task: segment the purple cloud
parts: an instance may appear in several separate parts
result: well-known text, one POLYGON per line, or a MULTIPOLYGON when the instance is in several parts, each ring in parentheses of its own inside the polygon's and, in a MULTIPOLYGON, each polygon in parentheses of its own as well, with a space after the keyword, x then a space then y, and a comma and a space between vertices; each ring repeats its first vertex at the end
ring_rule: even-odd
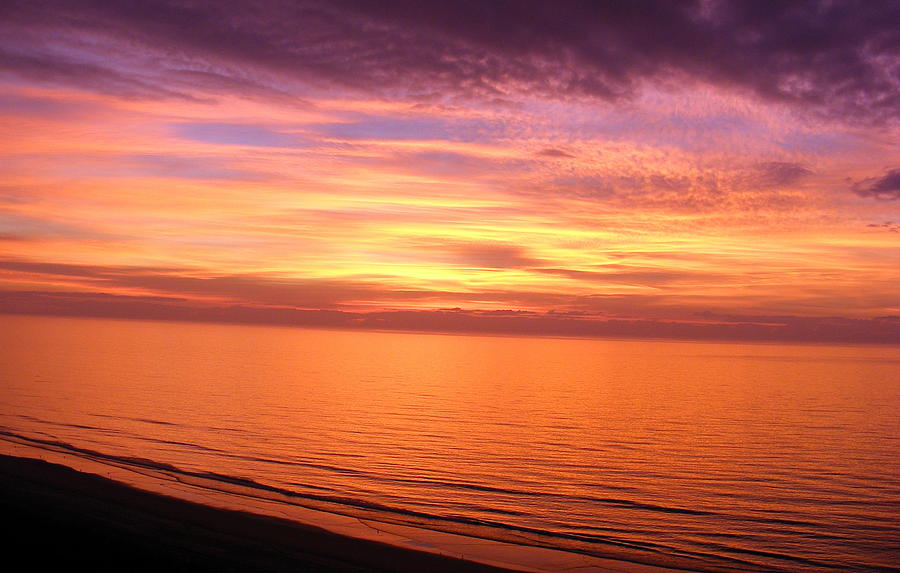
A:
POLYGON ((748 184, 764 188, 773 187, 779 187, 795 183, 807 176, 812 174, 812 171, 804 166, 793 162, 767 162, 755 166, 754 172, 749 179, 748 184))
POLYGON ((575 157, 571 154, 556 148, 545 148, 535 154, 540 157, 557 158, 573 158, 575 157))
POLYGON ((728 276, 721 273, 713 273, 694 271, 649 270, 618 265, 607 265, 608 270, 596 271, 591 271, 560 268, 535 268, 530 270, 540 273, 561 276, 582 281, 607 284, 620 284, 659 287, 676 283, 717 282, 727 281, 728 276))
MULTIPOLYGON (((616 100, 633 96, 646 80, 690 77, 819 113, 854 121, 895 121, 900 115, 900 81, 897 77, 900 5, 892 0, 759 2, 752 0, 605 3, 479 0, 447 3, 406 0, 373 3, 364 0, 227 2, 204 4, 176 0, 37 2, 7 2, 0 43, 5 55, 0 61, 7 71, 27 78, 150 97, 179 97, 192 74, 215 73, 214 81, 222 89, 291 91, 298 81, 309 87, 342 88, 429 100, 448 97, 507 98, 514 92, 538 93, 558 98, 587 97, 616 100), (112 44, 133 52, 106 53, 103 46, 112 44)), ((197 89, 209 88, 210 78, 197 76, 197 89)))
POLYGON ((900 200, 900 168, 888 170, 884 176, 868 178, 862 181, 855 183, 852 187, 853 192, 862 197, 868 197, 886 200, 900 200))
POLYGON ((526 249, 517 245, 497 244, 462 244, 453 246, 450 249, 460 264, 473 267, 501 269, 506 268, 521 268, 540 263, 540 261, 529 256, 526 249))
POLYGON ((305 139, 297 135, 283 132, 264 126, 259 125, 224 123, 216 122, 196 123, 189 122, 172 124, 175 133, 181 138, 204 143, 210 143, 224 145, 233 145, 263 147, 298 147, 306 145, 305 139))
POLYGON ((643 319, 611 319, 588 313, 496 311, 480 311, 457 308, 437 311, 410 311, 350 312, 335 310, 309 310, 236 304, 227 307, 192 304, 190 300, 176 296, 132 296, 80 292, 0 291, 0 313, 140 318, 269 324, 455 332, 609 337, 674 338, 733 340, 897 343, 900 339, 900 317, 886 316, 873 319, 853 319, 837 317, 816 317, 729 315, 706 312, 697 313, 696 321, 678 321, 643 319))

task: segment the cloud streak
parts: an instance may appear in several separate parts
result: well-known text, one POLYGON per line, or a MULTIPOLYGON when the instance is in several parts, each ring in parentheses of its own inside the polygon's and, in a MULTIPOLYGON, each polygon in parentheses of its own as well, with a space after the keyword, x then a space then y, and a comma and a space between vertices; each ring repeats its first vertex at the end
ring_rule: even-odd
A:
POLYGON ((216 306, 191 304, 181 299, 169 297, 130 296, 68 292, 0 291, 0 312, 44 314, 63 316, 125 317, 161 320, 191 320, 336 328, 360 328, 497 334, 645 338, 668 338, 702 340, 748 340, 772 342, 841 342, 900 343, 900 317, 892 316, 860 320, 837 318, 801 318, 786 316, 761 317, 705 315, 690 321, 669 321, 630 319, 600 319, 582 314, 509 312, 503 311, 482 312, 461 310, 356 312, 253 307, 244 305, 216 306))

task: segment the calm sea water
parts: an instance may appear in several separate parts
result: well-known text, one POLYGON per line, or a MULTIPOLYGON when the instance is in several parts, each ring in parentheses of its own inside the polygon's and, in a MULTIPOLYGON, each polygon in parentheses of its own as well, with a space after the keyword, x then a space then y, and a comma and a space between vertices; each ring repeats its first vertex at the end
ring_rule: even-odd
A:
POLYGON ((123 459, 138 457, 184 470, 238 477, 310 500, 328 501, 352 514, 358 508, 373 509, 387 520, 601 555, 625 551, 650 564, 663 556, 682 556, 691 567, 712 570, 892 570, 900 561, 900 351, 897 347, 784 345, 554 339, 331 331, 269 327, 0 316, 0 424, 7 433, 53 441, 123 459))

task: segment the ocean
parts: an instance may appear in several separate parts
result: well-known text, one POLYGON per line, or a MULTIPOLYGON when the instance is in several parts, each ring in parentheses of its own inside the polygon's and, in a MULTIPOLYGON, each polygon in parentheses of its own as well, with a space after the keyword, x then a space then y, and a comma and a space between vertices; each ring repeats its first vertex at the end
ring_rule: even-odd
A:
POLYGON ((521 545, 704 571, 895 571, 900 561, 900 349, 894 346, 767 344, 545 338, 322 330, 281 327, 0 315, 0 438, 106 463, 242 487, 242 495, 370 520, 521 545))

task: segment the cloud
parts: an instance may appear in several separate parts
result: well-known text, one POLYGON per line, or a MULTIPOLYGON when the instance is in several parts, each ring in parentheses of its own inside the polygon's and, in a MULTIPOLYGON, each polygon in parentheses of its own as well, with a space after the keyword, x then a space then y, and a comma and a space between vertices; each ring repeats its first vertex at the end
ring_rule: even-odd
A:
POLYGON ((888 170, 882 177, 872 177, 856 183, 852 187, 853 192, 862 197, 868 197, 885 200, 900 200, 900 168, 888 170))
POLYGON ((482 181, 492 181, 501 186, 508 185, 511 178, 529 172, 530 164, 524 161, 500 157, 494 157, 449 151, 432 150, 416 152, 398 152, 356 161, 361 164, 369 164, 387 168, 400 172, 407 172, 445 179, 463 179, 471 182, 475 177, 482 181))
POLYGON ((170 125, 178 137, 193 141, 223 145, 232 145, 262 147, 301 147, 306 145, 306 141, 301 136, 276 130, 263 125, 211 122, 184 122, 170 125))
POLYGON ((602 3, 580 2, 386 2, 383 6, 348 0, 227 0, 7 1, 0 11, 1 108, 7 112, 9 142, 0 166, 8 181, 0 189, 0 239, 9 258, 127 265, 148 261, 191 268, 92 267, 57 275, 8 268, 20 284, 74 285, 115 294, 145 292, 225 305, 315 308, 382 308, 439 306, 596 312, 609 315, 678 318, 703 308, 745 308, 752 312, 891 313, 894 269, 888 226, 864 227, 897 218, 889 211, 900 194, 888 171, 892 126, 875 131, 869 122, 896 122, 896 55, 889 47, 897 32, 884 22, 898 11, 884 3, 699 1, 602 3), (796 110, 842 118, 850 125, 798 121, 796 110), (847 212, 847 196, 860 204, 847 212))
POLYGON ((428 295, 423 292, 417 293, 393 292, 383 284, 370 284, 363 280, 297 279, 264 274, 217 274, 203 273, 195 269, 185 269, 119 266, 85 265, 20 261, 0 261, 0 269, 43 275, 89 279, 93 285, 102 283, 108 291, 123 287, 150 290, 168 296, 190 299, 227 300, 249 304, 326 308, 361 299, 383 298, 388 300, 399 297, 414 298, 428 295))
POLYGON ((500 121, 478 118, 449 118, 418 116, 395 116, 373 117, 362 114, 354 114, 359 116, 350 121, 312 124, 307 127, 328 138, 355 140, 439 141, 470 142, 479 142, 494 141, 508 135, 503 131, 507 128, 500 121))
MULTIPOLYGON (((96 181, 107 178, 128 178, 132 179, 155 178, 206 181, 268 181, 279 179, 281 175, 249 167, 240 159, 204 154, 174 153, 168 154, 164 151, 157 153, 84 153, 80 152, 64 153, 33 153, 28 158, 32 163, 21 163, 33 170, 37 164, 45 175, 52 174, 96 181)), ((27 193, 23 191, 16 195, 7 195, 0 187, 0 203, 17 201, 24 202, 35 197, 35 192, 27 193)))
POLYGON ((658 288, 677 283, 721 283, 728 276, 721 273, 712 273, 693 271, 676 271, 633 268, 621 265, 607 265, 608 270, 598 271, 591 271, 561 268, 535 268, 530 270, 541 273, 566 277, 571 279, 596 283, 647 286, 658 288))
POLYGON ((13 115, 18 117, 29 116, 45 119, 69 119, 103 111, 102 106, 85 102, 33 96, 28 96, 11 93, 0 93, 0 113, 13 115))
POLYGON ((517 245, 479 243, 448 245, 445 249, 451 254, 457 263, 468 267, 492 269, 511 269, 527 267, 542 263, 541 261, 530 256, 525 248, 517 245))
POLYGON ((0 184, 0 210, 3 210, 5 206, 16 205, 23 205, 36 202, 39 199, 34 196, 32 191, 26 187, 20 186, 4 185, 0 184))
POLYGON ((339 139, 383 139, 406 140, 452 140, 453 136, 448 121, 439 119, 373 118, 351 122, 311 125, 310 127, 324 136, 339 139))
POLYGON ((892 221, 886 221, 882 223, 874 223, 868 224, 865 226, 869 228, 882 229, 894 233, 900 233, 900 223, 896 223, 892 221))
POLYGON ((218 181, 224 180, 241 181, 257 181, 274 179, 275 175, 254 170, 235 167, 235 162, 213 157, 164 155, 158 154, 132 154, 114 157, 121 162, 106 171, 109 176, 117 176, 156 177, 174 179, 203 180, 218 181))
POLYGON ((166 72, 167 80, 172 84, 186 90, 197 90, 203 93, 212 94, 226 93, 278 102, 284 105, 288 105, 307 110, 315 108, 313 104, 276 86, 265 85, 239 73, 228 75, 207 70, 173 69, 166 72))
POLYGON ((177 268, 163 267, 123 266, 105 265, 88 265, 19 260, 0 260, 0 269, 52 276, 66 276, 90 278, 111 278, 133 274, 152 274, 177 272, 177 268))
POLYGON ((115 238, 111 235, 99 232, 84 226, 75 225, 56 220, 49 220, 22 214, 0 212, 0 232, 9 240, 25 241, 30 240, 52 239, 75 240, 109 240, 115 238))
MULTIPOLYGON (((805 0, 761 3, 751 0, 601 3, 560 0, 551 4, 542 1, 425 3, 412 0, 374 3, 363 0, 286 2, 282 1, 196 3, 176 0, 48 2, 10 1, 6 9, 6 68, 33 79, 155 97, 184 97, 184 89, 169 90, 150 80, 178 76, 178 82, 190 82, 190 72, 215 71, 221 88, 243 91, 251 85, 290 92, 298 81, 315 89, 348 89, 421 99, 472 97, 488 100, 529 93, 558 98, 585 97, 616 101, 634 96, 649 81, 691 78, 849 121, 895 121, 900 115, 900 86, 897 78, 900 6, 892 0, 850 1, 805 0), (54 38, 52 51, 44 48, 46 38, 54 38)), ((198 90, 210 80, 197 78, 198 90)))
POLYGON ((687 213, 786 213, 810 204, 810 197, 801 186, 814 172, 801 163, 782 161, 763 162, 749 165, 744 164, 745 157, 735 156, 730 163, 699 165, 675 160, 671 162, 644 160, 639 154, 617 160, 578 165, 571 169, 548 171, 544 179, 536 182, 529 181, 516 185, 513 192, 531 199, 574 199, 629 210, 638 208, 656 212, 687 213))
POLYGON ((752 185, 765 188, 772 187, 780 187, 793 184, 807 176, 813 174, 811 170, 801 164, 790 162, 765 162, 755 166, 754 171, 747 182, 752 185))
POLYGON ((486 312, 459 308, 434 311, 400 311, 356 312, 265 307, 240 304, 225 306, 203 305, 185 298, 166 296, 141 296, 59 291, 51 292, 0 290, 0 313, 159 319, 352 328, 368 328, 427 331, 512 334, 516 335, 669 338, 728 340, 900 343, 900 325, 896 316, 887 316, 874 319, 861 319, 778 316, 727 315, 710 312, 697 313, 695 320, 611 319, 588 313, 540 313, 503 310, 486 312))
MULTIPOLYGON (((406 329, 609 336, 693 337, 722 339, 900 341, 900 325, 877 320, 829 317, 833 297, 847 303, 843 290, 819 290, 814 299, 785 296, 781 308, 811 310, 824 314, 803 317, 775 314, 773 304, 758 305, 760 298, 742 288, 740 280, 729 282, 727 276, 689 270, 673 271, 609 264, 610 272, 596 272, 532 265, 537 262, 526 250, 515 245, 456 244, 445 250, 461 264, 475 265, 486 270, 510 270, 571 277, 597 286, 577 293, 532 284, 520 291, 513 288, 445 289, 406 288, 381 275, 338 278, 291 277, 270 273, 223 274, 191 268, 55 263, 20 260, 0 260, 0 271, 7 281, 0 293, 0 312, 17 312, 296 324, 320 324, 319 318, 340 316, 334 324, 406 329), (490 307, 490 311, 460 310, 454 319, 442 312, 346 312, 363 307, 387 309, 411 305, 490 307), (734 299, 705 295, 699 286, 723 287, 726 283, 735 287, 734 299), (656 287, 653 291, 638 293, 604 290, 603 284, 656 287), (747 316, 732 316, 727 309, 747 308, 747 316), (324 313, 307 318, 305 312, 324 313), (27 292, 19 289, 21 284, 29 284, 27 292)), ((893 283, 886 282, 882 303, 890 306, 893 283)))
POLYGON ((170 89, 151 79, 129 71, 121 72, 101 64, 79 61, 63 55, 37 52, 31 53, 18 53, 8 50, 0 42, 0 76, 10 76, 52 85, 68 85, 101 93, 115 95, 126 98, 145 98, 150 99, 169 98, 200 102, 198 98, 184 91, 170 89))
POLYGON ((558 158, 574 158, 573 155, 559 149, 553 148, 545 148, 535 154, 541 157, 558 158))

